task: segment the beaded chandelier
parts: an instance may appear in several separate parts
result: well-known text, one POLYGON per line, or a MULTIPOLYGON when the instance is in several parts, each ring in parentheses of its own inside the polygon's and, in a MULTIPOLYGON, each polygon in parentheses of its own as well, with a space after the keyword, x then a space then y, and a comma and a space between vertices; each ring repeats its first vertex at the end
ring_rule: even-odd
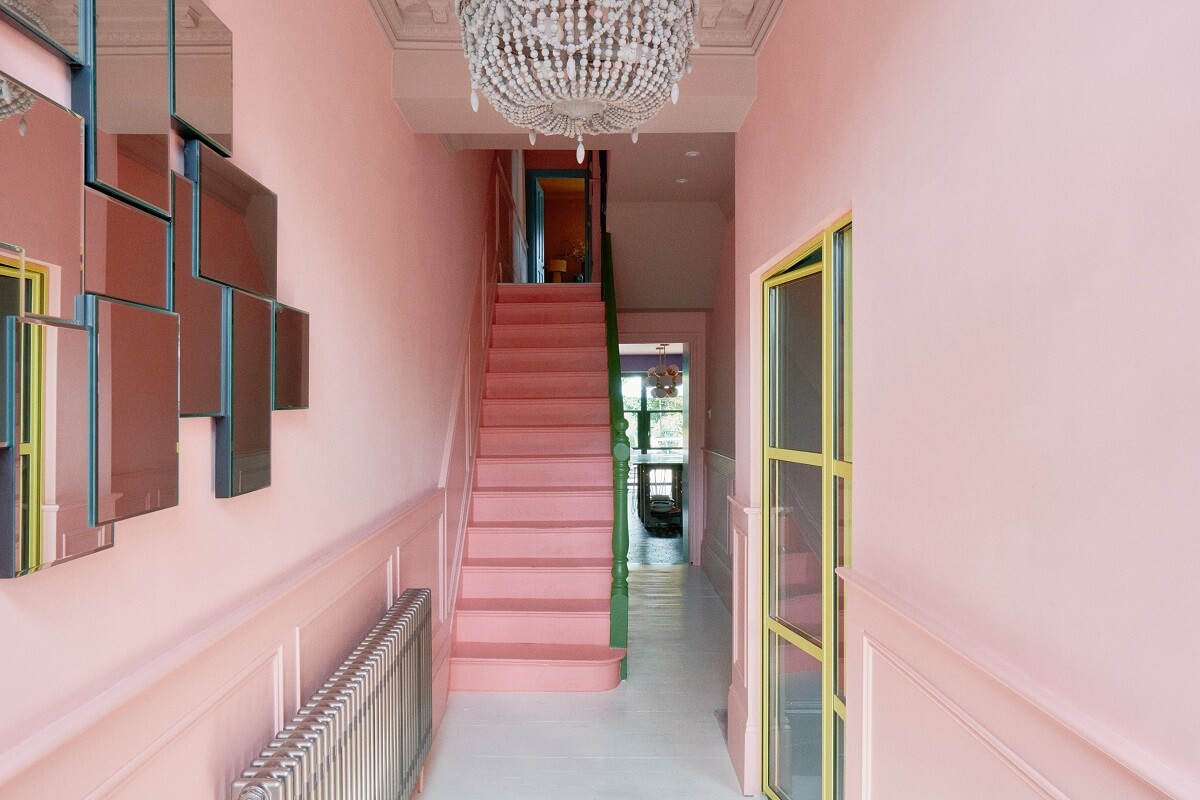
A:
POLYGON ((463 45, 472 80, 471 106, 478 111, 479 91, 513 124, 530 130, 531 144, 538 133, 562 135, 578 139, 577 159, 583 160, 583 135, 631 131, 636 142, 637 126, 654 116, 669 99, 678 103, 680 77, 690 70, 689 53, 696 43, 693 24, 698 13, 698 0, 456 0, 463 45))

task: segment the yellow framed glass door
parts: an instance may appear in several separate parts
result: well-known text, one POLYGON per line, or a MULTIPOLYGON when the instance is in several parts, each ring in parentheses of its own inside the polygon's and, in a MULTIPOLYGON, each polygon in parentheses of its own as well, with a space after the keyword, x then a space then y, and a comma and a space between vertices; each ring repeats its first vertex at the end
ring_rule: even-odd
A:
POLYGON ((849 550, 850 430, 849 283, 851 240, 850 221, 846 217, 800 249, 764 278, 764 317, 764 631, 764 792, 776 800, 835 800, 842 796, 842 733, 845 714, 841 625, 842 593, 834 569, 847 563, 849 550))

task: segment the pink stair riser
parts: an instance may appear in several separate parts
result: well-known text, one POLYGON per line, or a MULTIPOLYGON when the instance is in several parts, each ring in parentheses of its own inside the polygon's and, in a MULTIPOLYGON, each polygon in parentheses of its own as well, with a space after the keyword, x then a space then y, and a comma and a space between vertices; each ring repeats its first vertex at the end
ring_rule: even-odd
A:
POLYGON ((607 398, 564 398, 550 402, 540 399, 489 399, 482 402, 481 423, 485 427, 508 426, 606 425, 610 422, 607 398))
POLYGON ((528 348, 490 349, 488 357, 488 372, 495 373, 595 372, 605 371, 607 365, 607 353, 604 347, 581 347, 577 348, 561 347, 528 348))
POLYGON ((809 630, 819 627, 822 623, 822 597, 818 588, 815 593, 785 597, 781 600, 779 612, 776 616, 781 620, 795 624, 809 630))
POLYGON ((601 600, 591 603, 596 609, 580 610, 556 610, 552 608, 537 611, 508 609, 465 609, 460 606, 456 611, 456 633, 460 641, 489 642, 607 645, 610 633, 607 603, 601 600))
POLYGON ((578 568, 497 567, 483 568, 473 568, 464 564, 460 580, 461 594, 463 598, 543 598, 566 599, 601 599, 610 597, 611 571, 609 567, 578 568))
POLYGON ((597 302, 601 300, 600 287, 598 283, 586 283, 582 284, 498 284, 497 289, 497 303, 556 302, 597 302))
MULTIPOLYGON (((501 488, 497 489, 474 489, 471 507, 471 523, 503 523, 551 520, 558 522, 589 521, 611 522, 613 515, 613 504, 611 490, 591 489, 570 490, 566 489, 501 488)), ((534 557, 538 554, 528 554, 534 557)))
MULTIPOLYGON (((614 655, 606 658, 552 659, 477 657, 451 651, 450 690, 461 691, 576 692, 606 691, 616 687, 620 681, 620 659, 625 651, 606 648, 614 655)), ((578 646, 581 650, 597 649, 578 646)))
POLYGON ((561 398, 607 398, 608 380, 606 372, 580 372, 576 373, 488 373, 485 378, 484 398, 533 398, 546 400, 561 398))
POLYGON ((534 554, 547 558, 610 558, 612 551, 612 525, 603 526, 579 527, 485 527, 473 526, 468 529, 465 557, 479 559, 515 559, 534 554))
POLYGON ((555 347, 591 347, 604 346, 606 337, 605 326, 601 323, 539 325, 535 324, 494 325, 491 334, 491 345, 492 349, 555 347))
POLYGON ((510 487, 551 486, 559 485, 603 487, 612 483, 613 465, 611 457, 607 455, 594 456, 558 457, 524 456, 518 457, 477 457, 475 472, 475 487, 482 489, 510 487))
POLYGON ((537 456, 549 457, 586 455, 601 456, 608 455, 611 450, 611 434, 608 426, 553 427, 528 427, 480 428, 477 456, 486 457, 537 456))
POLYGON ((494 323, 499 324, 524 324, 535 325, 604 323, 604 304, 597 302, 563 303, 497 303, 494 307, 494 323))

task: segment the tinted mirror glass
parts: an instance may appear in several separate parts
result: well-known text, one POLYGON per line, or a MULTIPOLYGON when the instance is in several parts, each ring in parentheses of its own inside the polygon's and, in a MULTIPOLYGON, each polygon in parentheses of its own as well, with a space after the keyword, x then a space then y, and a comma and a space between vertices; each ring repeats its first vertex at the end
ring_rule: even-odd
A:
POLYGON ((194 207, 192 182, 180 175, 174 175, 173 210, 174 311, 179 315, 180 333, 180 416, 219 416, 222 412, 221 357, 222 303, 223 289, 217 284, 194 276, 194 207))
POLYGON ((74 296, 79 290, 79 271, 83 240, 83 119, 0 72, 0 240, 23 248, 31 267, 46 271, 53 291, 47 308, 38 312, 64 318, 74 318, 74 296))
POLYGON ((95 0, 95 51, 92 69, 94 112, 91 129, 93 152, 91 179, 165 212, 169 209, 168 146, 169 119, 168 6, 166 0, 95 0))
POLYGON ((277 303, 275 314, 275 355, 274 408, 278 410, 308 408, 309 319, 309 314, 277 303))
POLYGON ((174 314, 89 296, 88 317, 92 327, 94 368, 96 380, 94 396, 95 474, 91 495, 92 519, 99 525, 174 506, 178 504, 178 318, 174 314))
POLYGON ((188 144, 188 175, 200 185, 200 224, 199 275, 242 290, 266 296, 274 296, 276 292, 277 199, 275 194, 205 145, 195 141, 188 144))
POLYGON ((232 33, 201 0, 188 0, 175 6, 174 21, 174 76, 173 113, 193 134, 201 136, 228 155, 232 150, 232 130, 233 40, 232 33))
POLYGON ((228 392, 227 415, 217 420, 217 492, 219 497, 231 497, 270 486, 272 322, 273 311, 271 302, 237 291, 227 290, 225 345, 228 392))
POLYGON ((77 0, 0 0, 0 18, 6 17, 69 59, 78 62, 81 55, 79 48, 79 4, 77 0))
POLYGON ((84 287, 87 292, 151 306, 167 308, 168 224, 165 220, 91 189, 86 192, 85 213, 85 252, 84 287))
POLYGON ((12 577, 113 546, 113 527, 92 528, 88 520, 90 418, 89 413, 89 358, 91 339, 87 328, 64 322, 11 318, 7 319, 6 388, 13 441, 0 455, 0 576, 12 577))

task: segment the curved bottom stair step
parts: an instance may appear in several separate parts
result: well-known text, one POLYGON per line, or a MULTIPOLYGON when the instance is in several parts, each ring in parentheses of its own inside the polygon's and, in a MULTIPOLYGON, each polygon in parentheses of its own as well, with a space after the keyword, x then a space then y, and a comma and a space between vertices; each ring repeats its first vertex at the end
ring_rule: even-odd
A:
POLYGON ((450 689, 458 691, 515 691, 528 692, 606 691, 620 684, 620 663, 626 654, 626 650, 602 645, 568 645, 554 644, 455 642, 451 654, 450 689))

